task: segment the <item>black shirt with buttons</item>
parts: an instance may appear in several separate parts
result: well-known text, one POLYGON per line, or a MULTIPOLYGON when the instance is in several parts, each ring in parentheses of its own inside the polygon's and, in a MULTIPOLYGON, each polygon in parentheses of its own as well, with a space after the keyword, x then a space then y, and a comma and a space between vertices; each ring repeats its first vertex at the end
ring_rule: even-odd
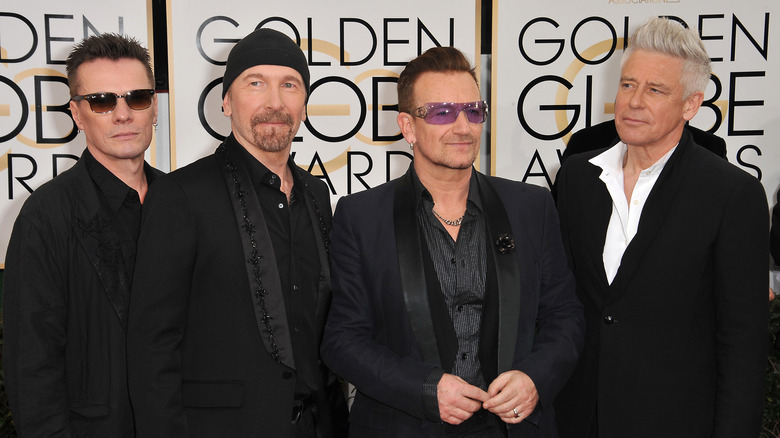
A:
MULTIPOLYGON (((99 162, 88 150, 84 151, 83 157, 88 174, 98 189, 98 194, 102 207, 102 214, 110 222, 117 234, 123 258, 123 262, 128 279, 132 278, 135 264, 136 246, 140 230, 142 206, 138 192, 126 184, 99 162)), ((148 163, 144 163, 144 170, 148 187, 155 180, 155 175, 148 163)))
MULTIPOLYGON (((265 221, 272 244, 281 283, 296 367, 296 398, 305 398, 320 388, 317 332, 315 324, 318 285, 321 268, 321 264, 315 238, 315 229, 304 197, 309 196, 297 174, 292 158, 287 161, 293 176, 293 185, 289 202, 285 193, 281 191, 281 179, 244 149, 240 148, 242 160, 246 163, 265 221)), ((290 379, 293 374, 287 371, 281 377, 290 379)))
POLYGON ((453 239, 432 211, 435 207, 432 197, 419 180, 415 173, 414 178, 417 197, 417 217, 435 269, 454 328, 458 344, 458 353, 451 372, 469 383, 486 390, 487 386, 482 373, 479 358, 479 346, 486 282, 486 271, 485 221, 475 177, 471 178, 465 215, 458 231, 457 240, 453 239))

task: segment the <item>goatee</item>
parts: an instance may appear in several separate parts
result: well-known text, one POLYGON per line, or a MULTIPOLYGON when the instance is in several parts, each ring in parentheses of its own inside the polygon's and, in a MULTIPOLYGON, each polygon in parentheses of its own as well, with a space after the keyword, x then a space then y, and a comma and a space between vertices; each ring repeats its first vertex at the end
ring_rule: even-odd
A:
POLYGON ((290 146, 295 134, 293 118, 290 115, 280 111, 272 111, 266 113, 253 116, 251 120, 251 125, 255 143, 259 148, 267 152, 279 152, 290 146), (280 127, 271 127, 268 129, 257 130, 258 126, 266 123, 283 123, 287 125, 286 128, 280 127))

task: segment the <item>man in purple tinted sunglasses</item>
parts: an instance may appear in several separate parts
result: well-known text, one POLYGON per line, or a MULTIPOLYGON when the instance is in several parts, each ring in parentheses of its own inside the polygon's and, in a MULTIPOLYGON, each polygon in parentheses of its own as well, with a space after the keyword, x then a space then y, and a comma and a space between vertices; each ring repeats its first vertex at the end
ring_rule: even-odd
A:
POLYGON ((473 168, 489 106, 481 98, 474 70, 461 51, 450 47, 432 48, 408 64, 398 80, 399 112, 397 124, 415 154, 407 175, 373 189, 341 199, 335 213, 331 238, 333 300, 322 346, 322 356, 330 368, 356 386, 357 392, 350 416, 350 436, 393 437, 556 437, 552 401, 574 368, 582 343, 584 326, 581 306, 574 293, 574 283, 566 261, 553 201, 546 189, 483 175, 473 168))

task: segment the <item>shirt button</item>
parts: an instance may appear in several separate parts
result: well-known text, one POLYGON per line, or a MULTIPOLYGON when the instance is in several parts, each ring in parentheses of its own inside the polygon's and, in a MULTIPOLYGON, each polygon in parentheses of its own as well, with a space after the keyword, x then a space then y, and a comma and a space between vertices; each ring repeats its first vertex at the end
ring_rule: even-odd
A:
POLYGON ((611 315, 608 315, 603 318, 605 324, 610 325, 611 325, 618 321, 611 315))
POLYGON ((462 353, 461 355, 461 359, 464 360, 468 359, 467 358, 467 353, 462 353))
POLYGON ((456 259, 454 257, 451 259, 451 263, 454 264, 456 263, 456 259))
POLYGON ((464 308, 464 306, 462 305, 458 305, 457 307, 457 311, 460 312, 462 312, 464 308))
POLYGON ((278 206, 279 209, 281 209, 285 206, 284 205, 283 203, 279 203, 278 206))
POLYGON ((638 205, 639 201, 638 203, 638 200, 633 200, 633 205, 638 205))

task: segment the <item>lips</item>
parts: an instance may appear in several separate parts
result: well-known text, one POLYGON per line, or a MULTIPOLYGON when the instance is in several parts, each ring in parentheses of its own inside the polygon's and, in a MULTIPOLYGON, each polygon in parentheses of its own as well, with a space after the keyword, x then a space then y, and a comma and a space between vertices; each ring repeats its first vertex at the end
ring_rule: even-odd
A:
POLYGON ((626 124, 631 125, 636 125, 648 123, 641 118, 630 116, 623 115, 620 119, 620 121, 626 124))
POLYGON ((121 133, 113 134, 111 138, 122 140, 131 139, 137 136, 139 134, 136 132, 119 132, 121 133))

